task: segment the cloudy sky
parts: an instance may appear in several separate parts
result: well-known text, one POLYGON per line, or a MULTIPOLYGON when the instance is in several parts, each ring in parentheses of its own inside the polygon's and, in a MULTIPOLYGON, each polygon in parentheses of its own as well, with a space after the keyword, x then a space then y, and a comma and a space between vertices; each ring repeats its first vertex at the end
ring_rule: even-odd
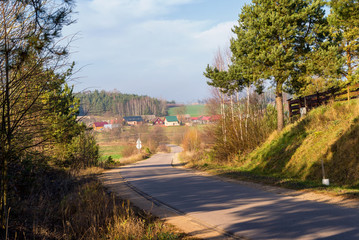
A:
POLYGON ((72 53, 71 58, 81 70, 76 74, 75 91, 102 89, 107 90, 117 89, 121 92, 144 95, 187 103, 208 98, 210 94, 203 72, 207 64, 212 64, 214 56, 219 47, 224 48, 229 45, 229 40, 232 36, 231 29, 236 23, 242 6, 250 0, 77 0, 76 15, 77 23, 64 29, 64 37, 77 33, 71 49, 72 53))

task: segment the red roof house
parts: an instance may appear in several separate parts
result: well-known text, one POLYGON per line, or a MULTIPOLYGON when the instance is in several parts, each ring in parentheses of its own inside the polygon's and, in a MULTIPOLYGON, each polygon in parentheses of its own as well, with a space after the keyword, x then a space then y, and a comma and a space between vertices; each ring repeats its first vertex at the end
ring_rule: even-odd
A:
POLYGON ((153 122, 153 125, 164 125, 164 120, 158 117, 159 118, 155 118, 152 122, 153 122))
POLYGON ((106 122, 97 122, 93 123, 93 128, 95 131, 99 131, 103 130, 104 126, 105 125, 109 123, 106 122))

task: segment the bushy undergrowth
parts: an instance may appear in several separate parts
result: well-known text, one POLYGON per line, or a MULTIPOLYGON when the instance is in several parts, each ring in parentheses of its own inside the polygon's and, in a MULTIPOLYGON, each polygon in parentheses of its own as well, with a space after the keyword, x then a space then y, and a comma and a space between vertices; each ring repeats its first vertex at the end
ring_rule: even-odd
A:
POLYGON ((40 155, 44 155, 52 159, 51 161, 54 162, 55 165, 63 167, 70 167, 76 169, 84 168, 97 165, 99 160, 99 148, 96 142, 95 136, 94 136, 92 131, 87 130, 82 132, 78 135, 74 137, 68 142, 55 144, 48 149, 47 148, 43 151, 38 154, 40 155))
POLYGON ((219 122, 211 129, 214 142, 212 149, 216 160, 223 162, 229 162, 239 155, 244 156, 253 150, 265 141, 268 136, 276 129, 276 109, 271 105, 267 105, 261 101, 258 95, 253 94, 251 97, 251 103, 247 106, 240 102, 235 105, 226 107, 223 115, 219 122))

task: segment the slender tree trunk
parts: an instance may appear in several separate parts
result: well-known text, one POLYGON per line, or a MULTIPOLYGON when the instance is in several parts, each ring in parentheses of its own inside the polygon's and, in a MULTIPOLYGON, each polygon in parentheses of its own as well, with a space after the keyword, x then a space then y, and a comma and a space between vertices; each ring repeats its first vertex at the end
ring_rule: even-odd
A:
POLYGON ((247 91, 247 105, 246 120, 245 122, 246 134, 248 138, 248 122, 249 112, 250 96, 250 88, 248 85, 246 89, 247 91))
POLYGON ((7 27, 5 24, 6 21, 4 19, 4 40, 5 74, 5 80, 4 99, 2 113, 1 139, 3 141, 2 146, 1 158, 2 162, 2 166, 1 172, 2 170, 1 179, 1 215, 0 213, 1 221, 1 227, 4 228, 6 224, 7 214, 7 194, 8 182, 7 178, 8 162, 9 154, 11 150, 11 134, 10 111, 10 93, 9 64, 9 55, 7 37, 7 27))
POLYGON ((237 109, 239 114, 239 118, 240 122, 239 120, 240 126, 240 134, 241 140, 243 143, 243 135, 242 120, 242 113, 240 109, 239 98, 239 92, 237 92, 237 109))
POLYGON ((235 121, 234 108, 233 99, 233 95, 231 95, 231 106, 232 122, 232 126, 236 136, 237 140, 239 139, 238 133, 237 129, 235 125, 236 124, 235 121))
POLYGON ((225 143, 227 140, 226 134, 227 136, 226 129, 226 120, 224 98, 224 94, 222 93, 220 93, 221 99, 221 106, 222 122, 222 127, 223 139, 225 143))
POLYGON ((353 71, 351 63, 351 52, 349 48, 347 51, 347 63, 348 67, 347 82, 348 86, 347 84, 347 99, 349 103, 350 100, 350 85, 352 81, 352 71, 353 71))
POLYGON ((283 100, 282 91, 280 88, 279 90, 277 89, 276 95, 276 99, 277 117, 277 128, 278 132, 282 131, 282 130, 284 127, 284 117, 283 100))

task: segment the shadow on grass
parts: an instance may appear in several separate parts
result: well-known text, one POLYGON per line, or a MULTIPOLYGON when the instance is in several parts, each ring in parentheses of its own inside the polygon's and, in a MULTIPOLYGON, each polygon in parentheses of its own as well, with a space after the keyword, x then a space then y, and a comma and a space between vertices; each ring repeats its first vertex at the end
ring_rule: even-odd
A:
POLYGON ((262 150, 262 152, 259 152, 255 155, 256 159, 250 159, 248 160, 254 163, 259 162, 261 163, 250 168, 253 172, 257 173, 272 174, 280 174, 286 176, 292 175, 292 173, 286 172, 284 171, 285 167, 297 150, 301 145, 306 138, 307 134, 305 127, 308 121, 309 120, 305 119, 297 123, 298 124, 289 130, 289 131, 282 133, 278 140, 273 141, 262 150))
MULTIPOLYGON (((326 177, 330 179, 331 183, 338 185, 343 185, 354 188, 359 189, 359 122, 359 117, 354 122, 354 123, 328 150, 324 156, 324 165, 326 177)), ((309 175, 317 179, 322 177, 322 172, 321 163, 317 162, 311 169, 311 173, 309 175)))

